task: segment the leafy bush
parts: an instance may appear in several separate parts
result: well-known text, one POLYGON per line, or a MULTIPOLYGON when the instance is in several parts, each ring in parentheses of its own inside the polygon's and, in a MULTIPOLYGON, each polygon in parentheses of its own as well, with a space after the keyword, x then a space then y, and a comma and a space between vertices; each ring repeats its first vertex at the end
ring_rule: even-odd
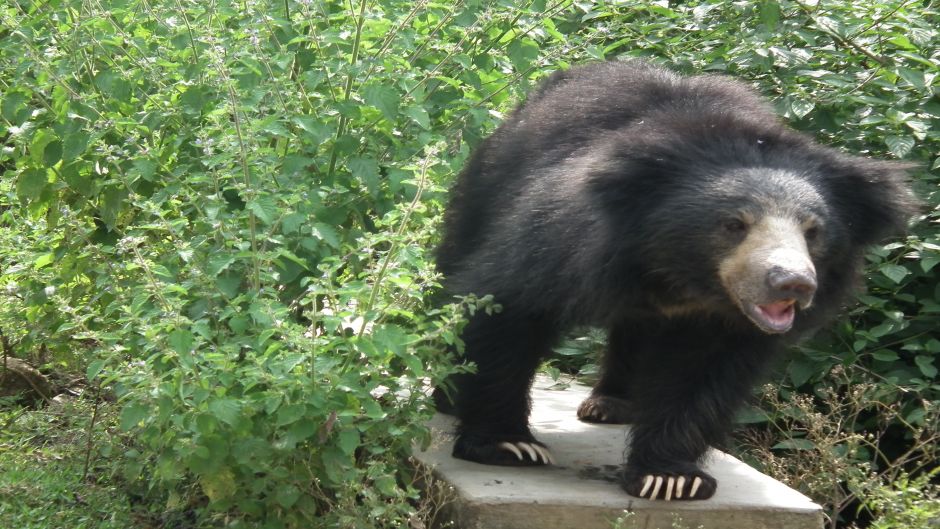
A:
POLYGON ((541 75, 548 60, 539 50, 542 42, 576 57, 549 17, 573 12, 568 2, 525 9, 471 2, 458 6, 390 0, 352 3, 307 1, 219 3, 120 0, 15 2, 0 7, 1 134, 6 145, 0 157, 4 303, 0 308, 0 325, 24 356, 44 347, 59 363, 84 365, 89 380, 115 389, 124 406, 119 421, 135 443, 120 459, 127 481, 164 499, 171 510, 207 507, 210 515, 272 527, 308 525, 399 526, 415 512, 416 478, 403 462, 414 444, 428 441, 424 423, 431 413, 421 389, 451 373, 447 344, 455 344, 464 310, 483 306, 485 300, 468 299, 445 307, 431 298, 438 281, 429 259, 446 183, 470 151, 532 76, 541 75))

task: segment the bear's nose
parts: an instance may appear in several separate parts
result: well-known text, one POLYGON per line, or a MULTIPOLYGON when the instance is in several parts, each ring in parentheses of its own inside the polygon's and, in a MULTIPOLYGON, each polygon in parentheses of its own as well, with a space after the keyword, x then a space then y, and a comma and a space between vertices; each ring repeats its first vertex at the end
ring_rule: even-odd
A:
POLYGON ((767 278, 768 284, 776 296, 783 298, 792 298, 798 301, 802 307, 806 307, 811 302, 817 288, 817 285, 815 273, 809 270, 805 271, 798 271, 778 266, 774 266, 769 270, 767 278))

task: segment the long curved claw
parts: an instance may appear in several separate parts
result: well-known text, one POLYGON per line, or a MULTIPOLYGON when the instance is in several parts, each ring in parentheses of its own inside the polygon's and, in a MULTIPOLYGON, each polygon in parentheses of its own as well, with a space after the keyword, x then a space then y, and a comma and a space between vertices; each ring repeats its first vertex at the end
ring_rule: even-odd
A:
POLYGON ((682 498, 686 480, 685 476, 680 476, 677 481, 675 498, 680 499, 682 498))
POLYGON ((652 484, 654 480, 653 475, 647 475, 644 479, 644 484, 639 494, 640 497, 645 497, 652 484))
POLYGON ((520 442, 516 444, 528 455, 533 462, 537 462, 539 460, 536 452, 531 445, 527 443, 520 442))
POLYGON ((675 482, 676 484, 676 478, 672 476, 667 478, 666 484, 666 488, 664 498, 665 501, 671 501, 673 493, 675 482))
POLYGON ((506 450, 513 453, 520 461, 524 461, 523 455, 520 451, 515 444, 508 442, 500 442, 497 446, 502 449, 506 450))
POLYGON ((689 496, 690 498, 694 498, 702 482, 701 478, 697 477, 695 477, 692 482, 691 490, 689 496))
POLYGON ((551 465, 555 465, 555 461, 550 451, 546 448, 536 444, 531 444, 532 448, 540 455, 545 464, 551 465))
POLYGON ((657 498, 660 490, 663 483, 663 476, 656 476, 652 492, 650 494, 649 498, 652 500, 657 498))

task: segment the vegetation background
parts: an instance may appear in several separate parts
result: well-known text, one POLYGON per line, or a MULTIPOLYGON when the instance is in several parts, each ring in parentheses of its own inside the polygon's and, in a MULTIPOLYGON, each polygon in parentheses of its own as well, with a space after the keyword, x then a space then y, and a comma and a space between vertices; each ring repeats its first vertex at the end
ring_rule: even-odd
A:
MULTIPOLYGON (((430 259, 448 186, 471 150, 540 78, 575 63, 640 56, 685 72, 720 72, 747 80, 770 98, 784 119, 826 143, 871 156, 916 161, 915 180, 925 213, 907 238, 871 250, 865 292, 839 323, 793 354, 740 420, 744 427, 733 449, 751 463, 802 490, 826 507, 830 527, 925 528, 940 521, 937 483, 940 333, 940 108, 937 4, 929 1, 528 1, 280 0, 12 0, 0 6, 0 344, 0 381, 10 380, 10 358, 37 365, 52 383, 35 404, 14 395, 0 399, 0 527, 427 527, 438 505, 420 492, 422 473, 407 461, 412 444, 429 439, 422 422, 433 413, 424 394, 412 390, 451 372, 447 344, 455 344, 464 312, 486 307, 486 298, 434 304, 439 279, 430 259)), ((591 378, 602 339, 589 329, 564 343, 546 370, 591 378)))

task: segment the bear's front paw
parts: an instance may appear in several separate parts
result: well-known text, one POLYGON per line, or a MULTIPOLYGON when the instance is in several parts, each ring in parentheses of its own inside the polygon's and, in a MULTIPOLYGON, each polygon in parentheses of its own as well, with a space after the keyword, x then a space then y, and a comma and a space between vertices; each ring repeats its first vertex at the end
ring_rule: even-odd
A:
POLYGON ((550 465, 555 463, 553 456, 546 446, 530 437, 524 438, 520 436, 488 436, 469 434, 463 434, 458 437, 455 443, 453 453, 454 457, 485 464, 512 466, 527 466, 550 465))
POLYGON ((578 419, 585 422, 613 424, 628 424, 633 422, 633 415, 631 406, 629 401, 620 398, 607 395, 592 395, 581 403, 577 411, 578 419))
POLYGON ((717 488, 717 481, 709 475, 699 471, 692 471, 687 473, 664 472, 638 473, 631 473, 624 475, 622 485, 628 494, 644 499, 669 501, 674 500, 702 500, 710 498, 715 492, 717 488))

